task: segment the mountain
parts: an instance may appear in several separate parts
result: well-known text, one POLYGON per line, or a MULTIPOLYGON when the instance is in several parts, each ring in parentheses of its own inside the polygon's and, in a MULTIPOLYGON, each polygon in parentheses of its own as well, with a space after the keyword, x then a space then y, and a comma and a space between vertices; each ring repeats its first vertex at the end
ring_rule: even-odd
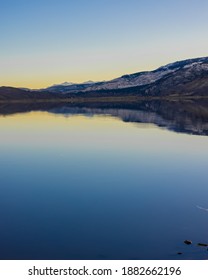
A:
POLYGON ((92 81, 86 81, 82 83, 65 82, 61 84, 56 84, 49 87, 41 90, 42 91, 47 91, 54 92, 65 93, 70 92, 81 91, 88 88, 88 87, 93 85, 96 83, 92 81))
POLYGON ((108 81, 77 84, 73 84, 65 86, 59 85, 45 89, 48 91, 64 93, 88 92, 91 91, 112 90, 121 89, 132 88, 137 87, 136 90, 140 87, 141 91, 145 85, 145 94, 154 94, 162 89, 162 91, 166 90, 170 86, 179 86, 179 84, 186 84, 195 80, 201 77, 205 74, 207 75, 208 65, 208 57, 201 58, 191 59, 180 61, 163 66, 153 71, 140 72, 128 75, 124 75, 118 78, 108 81), (160 83, 158 84, 158 80, 160 83))
POLYGON ((35 90, 20 89, 8 87, 0 87, 0 100, 41 99, 58 99, 96 97, 96 98, 105 97, 125 97, 129 96, 142 97, 155 97, 159 98, 165 96, 176 96, 180 97, 189 96, 208 96, 208 57, 201 57, 203 58, 198 58, 179 61, 166 65, 152 71, 148 71, 125 75, 110 81, 96 82, 90 81, 79 84, 70 83, 66 82, 59 85, 54 85, 45 89, 35 90))

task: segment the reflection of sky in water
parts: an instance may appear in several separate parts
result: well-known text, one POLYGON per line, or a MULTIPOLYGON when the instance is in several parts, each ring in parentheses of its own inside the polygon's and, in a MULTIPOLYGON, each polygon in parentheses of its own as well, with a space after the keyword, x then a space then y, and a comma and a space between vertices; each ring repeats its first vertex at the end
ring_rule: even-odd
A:
POLYGON ((177 251, 185 251, 183 258, 203 258, 203 252, 197 249, 190 251, 183 244, 183 239, 192 239, 196 242, 207 242, 207 212, 195 206, 208 207, 207 171, 208 157, 208 137, 179 134, 158 128, 153 125, 137 125, 126 123, 110 117, 94 117, 74 116, 67 118, 46 113, 30 113, 0 118, 0 151, 1 185, 0 210, 2 214, 0 240, 0 258, 103 258, 178 258, 177 251))

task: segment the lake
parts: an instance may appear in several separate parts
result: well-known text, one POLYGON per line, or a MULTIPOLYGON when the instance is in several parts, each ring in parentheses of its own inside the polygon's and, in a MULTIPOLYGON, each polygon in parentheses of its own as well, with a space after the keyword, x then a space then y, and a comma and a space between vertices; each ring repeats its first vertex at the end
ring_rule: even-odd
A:
POLYGON ((208 112, 207 102, 197 101, 197 105, 192 102, 167 104, 144 102, 126 105, 120 104, 116 106, 91 104, 84 105, 70 104, 1 104, 0 109, 0 223, 0 259, 208 259, 207 247, 197 246, 197 243, 208 243, 208 112), (183 244, 186 239, 193 241, 191 245, 183 244))

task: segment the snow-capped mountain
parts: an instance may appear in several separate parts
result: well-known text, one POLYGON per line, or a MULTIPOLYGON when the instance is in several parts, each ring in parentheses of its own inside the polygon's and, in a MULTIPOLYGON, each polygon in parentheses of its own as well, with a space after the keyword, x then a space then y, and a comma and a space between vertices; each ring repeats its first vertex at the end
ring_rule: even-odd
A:
POLYGON ((60 84, 55 84, 47 88, 51 88, 55 86, 65 86, 63 87, 68 86, 74 85, 85 84, 94 84, 95 82, 90 80, 89 81, 85 81, 81 83, 68 82, 64 82, 60 84))
POLYGON ((95 84, 96 83, 90 80, 80 83, 66 82, 59 84, 55 84, 47 88, 40 90, 54 92, 64 93, 70 91, 76 91, 83 90, 89 86, 91 86, 95 84))
POLYGON ((74 84, 76 83, 70 82, 64 82, 61 84, 55 84, 52 86, 69 86, 74 84))
POLYGON ((136 87, 151 85, 160 80, 173 76, 180 71, 186 72, 185 76, 188 77, 193 72, 199 73, 201 71, 206 71, 208 67, 208 57, 204 57, 202 58, 190 59, 176 62, 168 64, 157 69, 152 71, 139 72, 137 73, 124 75, 118 78, 109 81, 97 82, 89 81, 82 83, 78 84, 72 83, 64 83, 60 85, 55 85, 44 90, 48 91, 62 93, 83 92, 93 91, 108 90, 112 90, 129 88, 136 87))

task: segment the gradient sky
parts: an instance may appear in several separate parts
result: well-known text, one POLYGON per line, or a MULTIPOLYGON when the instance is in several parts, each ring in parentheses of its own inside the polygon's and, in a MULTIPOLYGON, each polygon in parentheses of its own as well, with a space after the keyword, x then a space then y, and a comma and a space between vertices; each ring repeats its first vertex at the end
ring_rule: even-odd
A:
POLYGON ((208 28, 208 0, 202 0, 75 0, 0 0, 0 9, 1 13, 0 22, 0 86, 12 86, 36 88, 46 87, 55 83, 61 83, 66 81, 81 82, 88 80, 108 80, 127 73, 132 73, 144 70, 152 70, 162 65, 178 60, 194 57, 207 56, 208 44, 207 32, 208 28))

